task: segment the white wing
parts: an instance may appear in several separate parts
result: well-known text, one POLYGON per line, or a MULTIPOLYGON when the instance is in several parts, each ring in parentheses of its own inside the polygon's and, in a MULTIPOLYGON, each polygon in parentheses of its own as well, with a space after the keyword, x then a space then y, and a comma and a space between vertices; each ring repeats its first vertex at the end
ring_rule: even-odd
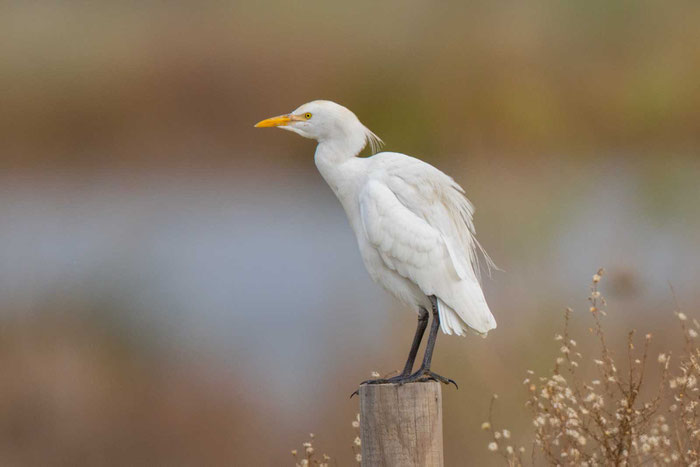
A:
POLYGON ((449 335, 453 332, 461 335, 468 327, 482 335, 497 326, 486 302, 477 277, 477 243, 475 239, 472 220, 473 207, 463 195, 462 189, 448 176, 428 164, 405 155, 393 153, 382 153, 375 156, 368 180, 359 196, 361 219, 369 242, 378 252, 387 267, 413 282, 427 295, 435 295, 438 299, 442 330, 449 335))

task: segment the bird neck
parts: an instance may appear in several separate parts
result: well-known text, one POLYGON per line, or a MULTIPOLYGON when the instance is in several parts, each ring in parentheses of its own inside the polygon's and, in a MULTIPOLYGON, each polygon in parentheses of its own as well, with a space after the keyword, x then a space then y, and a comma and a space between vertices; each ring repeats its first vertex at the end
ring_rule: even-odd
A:
POLYGON ((315 153, 315 163, 320 173, 332 189, 337 192, 338 188, 342 181, 346 180, 348 175, 344 167, 345 163, 355 159, 364 146, 364 139, 356 141, 348 139, 338 140, 320 140, 315 153))

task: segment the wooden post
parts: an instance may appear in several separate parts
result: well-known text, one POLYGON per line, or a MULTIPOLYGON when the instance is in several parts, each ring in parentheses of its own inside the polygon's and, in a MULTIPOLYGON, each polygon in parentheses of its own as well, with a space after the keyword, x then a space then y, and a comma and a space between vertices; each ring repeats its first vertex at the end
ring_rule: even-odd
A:
POLYGON ((443 467, 442 403, 441 386, 438 382, 431 381, 400 385, 390 384, 382 384, 362 385, 359 390, 360 404, 362 463, 363 467, 443 467))

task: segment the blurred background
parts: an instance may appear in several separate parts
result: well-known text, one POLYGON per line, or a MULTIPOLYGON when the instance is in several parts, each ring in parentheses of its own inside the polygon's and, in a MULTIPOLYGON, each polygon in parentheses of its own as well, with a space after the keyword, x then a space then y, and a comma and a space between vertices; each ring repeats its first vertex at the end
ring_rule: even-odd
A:
POLYGON ((415 316, 373 284, 366 274, 343 210, 313 165, 314 143, 282 131, 253 129, 253 123, 315 99, 331 99, 347 106, 393 150, 420 157, 456 177, 477 207, 476 224, 481 242, 502 269, 484 284, 499 327, 487 339, 440 337, 433 368, 461 385, 444 391, 446 465, 488 465, 487 438, 480 430, 492 392, 501 393, 497 414, 526 443, 529 424, 520 387, 525 369, 547 371, 558 347, 552 339, 567 306, 574 307, 573 334, 584 340, 589 325, 586 298, 591 275, 602 265, 608 270, 603 289, 610 303, 609 326, 621 338, 628 327, 656 334, 659 349, 674 339, 672 283, 680 307, 691 315, 700 302, 700 6, 696 1, 667 5, 652 1, 507 3, 447 1, 332 2, 271 0, 264 2, 3 2, 0 11, 0 363, 0 463, 6 465, 292 465, 291 453, 314 431, 316 448, 337 458, 337 465, 352 465, 353 420, 359 404, 347 396, 374 370, 386 374, 401 368, 415 327, 415 316))

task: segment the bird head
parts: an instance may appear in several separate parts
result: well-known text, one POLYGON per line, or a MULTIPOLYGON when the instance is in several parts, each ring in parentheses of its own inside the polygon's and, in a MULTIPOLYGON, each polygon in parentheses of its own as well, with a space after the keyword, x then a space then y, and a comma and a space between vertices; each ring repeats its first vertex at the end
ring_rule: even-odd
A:
POLYGON ((382 140, 362 124, 354 113, 345 107, 330 101, 318 100, 304 104, 288 114, 270 118, 257 123, 254 127, 275 127, 294 132, 306 138, 314 139, 320 143, 327 142, 344 144, 354 149, 358 147, 357 153, 369 142, 374 153, 382 144, 382 140))

